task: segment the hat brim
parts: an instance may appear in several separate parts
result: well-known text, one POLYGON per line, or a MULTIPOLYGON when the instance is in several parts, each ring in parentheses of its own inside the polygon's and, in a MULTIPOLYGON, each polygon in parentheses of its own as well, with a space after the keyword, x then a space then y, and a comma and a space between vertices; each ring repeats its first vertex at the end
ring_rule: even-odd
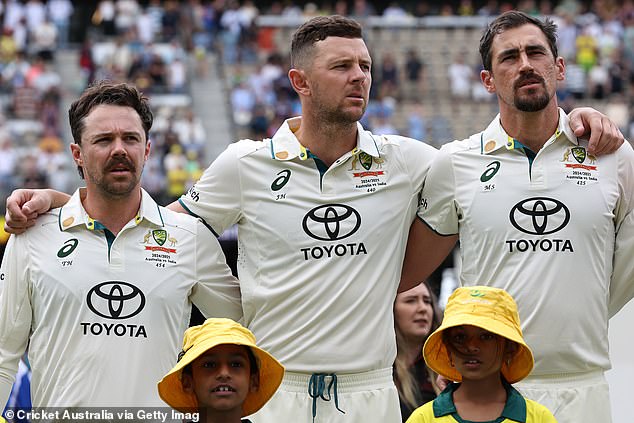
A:
POLYGON ((450 328, 463 325, 476 326, 503 337, 516 343, 518 348, 509 363, 503 362, 501 371, 506 380, 511 384, 519 381, 526 377, 532 371, 534 360, 532 352, 523 339, 520 332, 506 325, 493 321, 488 317, 471 314, 467 316, 460 314, 455 316, 446 316, 439 328, 429 336, 423 347, 423 355, 428 366, 438 374, 450 380, 458 382, 462 381, 462 376, 452 364, 449 353, 442 339, 443 332, 450 328))
POLYGON ((253 344, 236 341, 235 337, 229 336, 219 336, 214 338, 214 342, 202 342, 191 347, 170 371, 158 384, 159 396, 169 405, 173 408, 184 413, 198 411, 198 402, 194 393, 188 393, 183 390, 181 379, 183 369, 206 351, 218 345, 228 344, 233 345, 243 345, 249 347, 257 358, 259 369, 259 388, 255 391, 249 392, 242 406, 243 410, 242 416, 248 416, 259 410, 273 395, 281 383, 284 373, 284 367, 272 355, 253 344))

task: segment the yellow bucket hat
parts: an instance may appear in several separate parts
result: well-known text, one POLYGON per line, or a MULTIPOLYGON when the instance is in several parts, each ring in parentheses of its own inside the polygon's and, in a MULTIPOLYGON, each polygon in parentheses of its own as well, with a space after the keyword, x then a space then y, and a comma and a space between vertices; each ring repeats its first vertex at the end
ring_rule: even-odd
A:
POLYGON ((450 380, 459 382, 463 379, 461 375, 452 365, 449 353, 443 341, 442 332, 448 328, 464 325, 476 326, 515 342, 518 346, 518 350, 509 362, 504 362, 501 369, 502 374, 509 383, 515 383, 526 377, 532 371, 534 360, 532 352, 523 339, 516 303, 508 293, 501 289, 483 286, 457 288, 448 299, 441 326, 428 337, 423 348, 423 355, 428 366, 437 373, 450 380))
POLYGON ((258 361, 259 373, 259 387, 257 391, 248 393, 242 407, 243 411, 242 416, 247 416, 256 412, 271 398, 281 383, 284 373, 284 367, 270 354, 257 346, 255 337, 248 329, 230 319, 220 318, 209 318, 201 325, 193 326, 186 330, 183 342, 183 351, 179 356, 179 361, 163 378, 158 384, 158 389, 160 397, 173 408, 182 412, 191 412, 198 409, 198 402, 196 396, 192 393, 187 393, 183 390, 181 382, 183 368, 208 350, 218 345, 226 344, 241 345, 249 347, 258 361))

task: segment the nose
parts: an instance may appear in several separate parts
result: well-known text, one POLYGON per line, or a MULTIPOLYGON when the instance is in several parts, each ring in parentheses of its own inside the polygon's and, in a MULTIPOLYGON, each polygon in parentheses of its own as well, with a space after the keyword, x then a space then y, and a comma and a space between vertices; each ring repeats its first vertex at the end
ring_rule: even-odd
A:
POLYGON ((229 365, 225 363, 226 364, 223 364, 219 365, 218 370, 216 375, 217 379, 224 380, 226 380, 230 378, 230 372, 229 365))
POLYGON ((125 148, 125 144, 123 140, 119 137, 118 137, 114 140, 113 145, 112 155, 127 155, 127 151, 125 148))
POLYGON ((469 353, 475 353, 479 352, 480 349, 478 340, 473 338, 469 338, 465 344, 466 351, 469 353))
POLYGON ((520 54, 520 71, 523 72, 528 72, 533 70, 533 67, 528 56, 525 51, 520 54))
POLYGON ((353 73, 352 78, 353 82, 357 83, 361 83, 365 82, 368 78, 368 75, 361 66, 358 65, 353 67, 353 73))

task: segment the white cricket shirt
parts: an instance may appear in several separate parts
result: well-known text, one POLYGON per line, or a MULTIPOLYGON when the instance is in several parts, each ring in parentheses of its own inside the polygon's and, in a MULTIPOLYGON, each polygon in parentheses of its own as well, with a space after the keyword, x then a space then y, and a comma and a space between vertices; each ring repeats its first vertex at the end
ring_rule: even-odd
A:
POLYGON ((135 406, 166 406, 158 396, 156 383, 175 365, 185 329, 189 322, 191 301, 207 316, 241 318, 239 286, 231 274, 216 239, 199 220, 158 206, 144 190, 140 211, 117 235, 107 238, 99 223, 91 219, 82 208, 79 189, 67 204, 40 217, 35 227, 20 235, 10 237, 0 272, 0 403, 6 403, 20 358, 30 340, 28 356, 32 366, 32 403, 36 407, 135 406))
POLYGON ((357 148, 340 158, 321 174, 315 161, 292 133, 300 126, 301 118, 287 120, 271 140, 259 141, 244 140, 229 146, 212 164, 196 184, 180 201, 192 213, 203 218, 218 234, 237 222, 239 249, 238 267, 245 323, 254 333, 260 346, 270 352, 292 372, 359 372, 392 366, 396 352, 392 308, 399 280, 408 232, 415 214, 423 179, 436 152, 434 148, 414 140, 398 136, 376 136, 359 127, 357 148))
MULTIPOLYGON (((485 131, 462 141, 456 141, 443 146, 427 177, 418 216, 439 234, 459 234, 462 259, 461 283, 466 286, 480 284, 506 289, 516 299, 526 341, 535 354, 534 376, 583 372, 611 367, 608 352, 608 302, 615 247, 623 225, 631 225, 634 189, 634 152, 627 141, 615 154, 597 157, 588 154, 586 141, 577 140, 570 130, 567 116, 561 110, 558 130, 536 155, 531 165, 523 149, 513 148, 515 144, 502 129, 498 115, 485 131)), ((620 257, 633 257, 632 241, 620 257)))

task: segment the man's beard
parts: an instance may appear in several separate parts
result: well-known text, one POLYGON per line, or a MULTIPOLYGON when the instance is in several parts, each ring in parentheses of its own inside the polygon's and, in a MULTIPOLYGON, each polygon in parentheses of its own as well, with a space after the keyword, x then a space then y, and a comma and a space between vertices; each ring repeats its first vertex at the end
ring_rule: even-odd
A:
POLYGON ((531 73, 522 76, 515 84, 515 88, 516 92, 523 85, 525 81, 539 83, 542 87, 544 91, 531 95, 523 96, 515 95, 514 100, 514 106, 519 110, 525 112, 535 112, 543 110, 548 105, 550 100, 544 79, 540 76, 531 73))
POLYGON ((525 97, 515 96, 514 100, 514 104, 517 109, 524 112, 535 112, 543 110, 549 104, 550 98, 546 91, 535 97, 525 97))

